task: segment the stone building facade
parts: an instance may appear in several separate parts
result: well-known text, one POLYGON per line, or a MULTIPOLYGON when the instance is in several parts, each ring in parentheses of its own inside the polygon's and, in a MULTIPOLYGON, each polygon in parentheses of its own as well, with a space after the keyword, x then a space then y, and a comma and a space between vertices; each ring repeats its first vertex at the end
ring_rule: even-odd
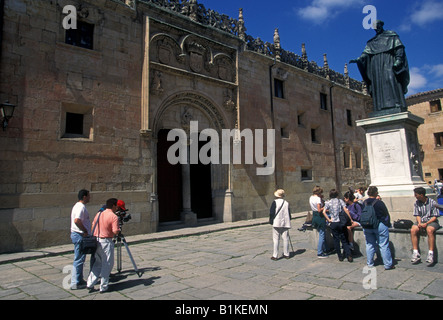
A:
MULTIPOLYGON (((313 186, 320 185, 327 191, 333 187, 345 191, 350 186, 368 185, 369 174, 364 133, 353 121, 366 117, 371 102, 361 82, 329 69, 326 54, 322 66, 308 59, 304 44, 300 55, 283 50, 277 29, 272 44, 247 35, 242 9, 237 20, 217 13, 192 0, 147 1, 99 0, 5 0, 2 33, 0 99, 16 105, 15 115, 0 136, 0 252, 6 252, 69 243, 70 212, 79 190, 84 188, 91 191, 92 198, 87 207, 92 217, 108 198, 115 197, 124 200, 133 218, 123 226, 126 235, 156 232, 161 224, 181 222, 185 225, 194 225, 202 221, 226 222, 267 216, 275 188, 285 188, 294 213, 306 211, 313 186), (206 147, 204 129, 213 129, 210 142, 220 142, 224 130, 238 129, 241 134, 228 141, 242 148, 242 162, 172 165, 168 159, 168 152, 174 143, 167 138, 172 129, 191 134, 191 123, 198 123, 201 140, 198 151, 206 147), (271 175, 257 175, 257 168, 272 168, 272 163, 256 161, 244 163, 249 145, 244 130, 257 130, 275 130, 275 162, 271 175), (76 17, 77 29, 72 29, 72 17, 76 17)), ((253 144, 253 150, 265 155, 269 141, 263 145, 253 144)))
POLYGON ((420 93, 409 96, 406 101, 410 112, 424 119, 424 124, 418 128, 418 137, 421 148, 423 175, 425 182, 431 181, 433 186, 435 179, 443 179, 443 113, 442 109, 443 99, 443 89, 434 90, 420 93))

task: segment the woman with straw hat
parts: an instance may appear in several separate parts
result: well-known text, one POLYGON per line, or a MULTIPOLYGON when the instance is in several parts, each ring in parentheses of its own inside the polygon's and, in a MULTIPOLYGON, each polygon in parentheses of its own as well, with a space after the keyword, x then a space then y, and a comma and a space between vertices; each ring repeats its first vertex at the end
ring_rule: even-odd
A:
POLYGON ((280 238, 284 239, 283 240, 283 257, 287 259, 289 258, 289 230, 291 227, 291 217, 289 203, 284 199, 285 195, 285 191, 281 189, 277 190, 274 194, 276 198, 273 202, 270 209, 270 223, 273 227, 273 254, 271 258, 273 260, 277 260, 280 238))

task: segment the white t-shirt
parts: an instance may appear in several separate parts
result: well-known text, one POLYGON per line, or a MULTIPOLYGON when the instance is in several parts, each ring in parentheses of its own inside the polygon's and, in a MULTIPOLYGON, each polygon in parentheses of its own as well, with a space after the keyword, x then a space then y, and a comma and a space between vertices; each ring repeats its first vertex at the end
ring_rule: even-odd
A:
POLYGON ((77 202, 73 207, 71 213, 71 232, 83 233, 83 231, 77 227, 78 226, 74 223, 75 219, 79 219, 82 221, 83 225, 87 230, 89 235, 90 233, 91 235, 91 224, 88 211, 87 210, 85 205, 81 202, 77 202))
POLYGON ((309 201, 311 208, 312 211, 318 211, 317 203, 321 205, 321 199, 320 197, 316 195, 312 195, 309 200, 309 201))

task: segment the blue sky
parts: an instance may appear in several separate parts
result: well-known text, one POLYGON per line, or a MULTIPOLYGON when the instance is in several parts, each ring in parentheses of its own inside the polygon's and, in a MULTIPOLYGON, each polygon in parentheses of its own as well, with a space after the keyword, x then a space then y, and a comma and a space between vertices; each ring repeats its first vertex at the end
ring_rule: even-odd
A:
MULTIPOLYGON (((255 38, 259 37, 264 41, 273 42, 274 28, 279 28, 282 48, 301 55, 301 44, 305 43, 309 60, 317 62, 321 67, 323 63, 323 54, 327 53, 329 68, 339 72, 343 72, 344 66, 350 59, 359 57, 365 46, 367 40, 373 37, 375 33, 372 29, 365 29, 362 24, 365 17, 368 21, 370 12, 363 13, 363 8, 369 4, 376 8, 377 18, 385 22, 385 29, 396 31, 405 46, 411 73, 411 82, 408 95, 443 88, 443 0, 427 0, 423 1, 407 0, 280 0, 273 1, 257 0, 197 0, 207 8, 238 19, 238 9, 243 7, 243 11, 247 33, 255 38)), ((355 79, 362 80, 355 64, 351 64, 349 68, 350 76, 355 79)))

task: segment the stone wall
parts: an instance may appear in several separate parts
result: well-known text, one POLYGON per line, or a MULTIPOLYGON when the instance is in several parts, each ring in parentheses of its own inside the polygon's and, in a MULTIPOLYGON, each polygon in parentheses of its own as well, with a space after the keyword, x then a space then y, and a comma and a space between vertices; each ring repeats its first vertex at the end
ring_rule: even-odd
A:
POLYGON ((77 192, 84 188, 91 191, 92 198, 87 207, 92 217, 108 198, 116 197, 125 201, 133 218, 123 227, 126 235, 156 232, 159 222, 159 200, 157 191, 157 135, 160 129, 187 128, 190 119, 199 121, 200 129, 266 129, 276 129, 276 172, 268 176, 256 176, 257 165, 211 165, 211 189, 213 200, 213 218, 219 222, 266 217, 276 187, 285 188, 294 213, 307 210, 309 196, 314 185, 321 185, 326 193, 337 185, 344 191, 350 186, 367 185, 368 170, 363 130, 347 124, 347 109, 351 112, 352 122, 365 117, 369 97, 358 90, 360 83, 310 62, 300 67, 290 61, 295 56, 282 50, 282 60, 275 61, 269 52, 259 52, 244 32, 244 21, 220 15, 193 1, 174 1, 60 0, 56 1, 6 0, 1 61, 0 99, 16 105, 16 111, 7 129, 0 134, 0 252, 16 251, 70 242, 70 211, 77 199, 77 192), (79 20, 94 25, 92 50, 66 44, 62 22, 66 15, 62 11, 67 4, 77 6, 79 20), (83 132, 74 136, 66 132, 66 119, 69 113, 83 114, 83 132), (282 81, 285 98, 271 98, 271 86, 274 93, 274 78, 282 81), (326 96, 326 110, 320 110, 320 93, 326 96), (316 130, 318 142, 311 142, 311 128, 316 130), (312 177, 302 177, 302 171, 312 177))
POLYGON ((408 97, 407 101, 408 107, 410 112, 426 120, 425 123, 418 128, 418 137, 422 150, 422 161, 423 177, 425 182, 431 181, 433 186, 435 179, 441 179, 443 174, 443 145, 440 142, 438 146, 434 134, 443 133, 443 111, 435 107, 431 109, 431 102, 435 102, 440 101, 440 108, 443 103, 443 89, 438 89, 433 91, 418 94, 408 97), (442 173, 439 173, 439 168, 442 172, 442 173))
POLYGON ((74 1, 7 1, 5 3, 4 32, 3 37, 1 98, 17 105, 15 115, 8 128, 1 136, 2 152, 0 170, 0 251, 18 250, 70 242, 70 211, 77 198, 78 190, 85 188, 91 191, 93 201, 87 206, 92 217, 108 197, 118 197, 124 200, 133 215, 133 224, 128 225, 128 233, 152 232, 149 197, 151 189, 150 144, 140 137, 140 97, 142 52, 139 47, 142 40, 141 24, 133 20, 134 11, 113 1, 81 1, 84 7, 83 20, 95 25, 93 51, 64 43, 65 31, 62 26, 62 10, 65 5, 81 3, 74 1), (65 137, 64 127, 66 112, 84 113, 92 119, 89 130, 81 137, 65 137))

